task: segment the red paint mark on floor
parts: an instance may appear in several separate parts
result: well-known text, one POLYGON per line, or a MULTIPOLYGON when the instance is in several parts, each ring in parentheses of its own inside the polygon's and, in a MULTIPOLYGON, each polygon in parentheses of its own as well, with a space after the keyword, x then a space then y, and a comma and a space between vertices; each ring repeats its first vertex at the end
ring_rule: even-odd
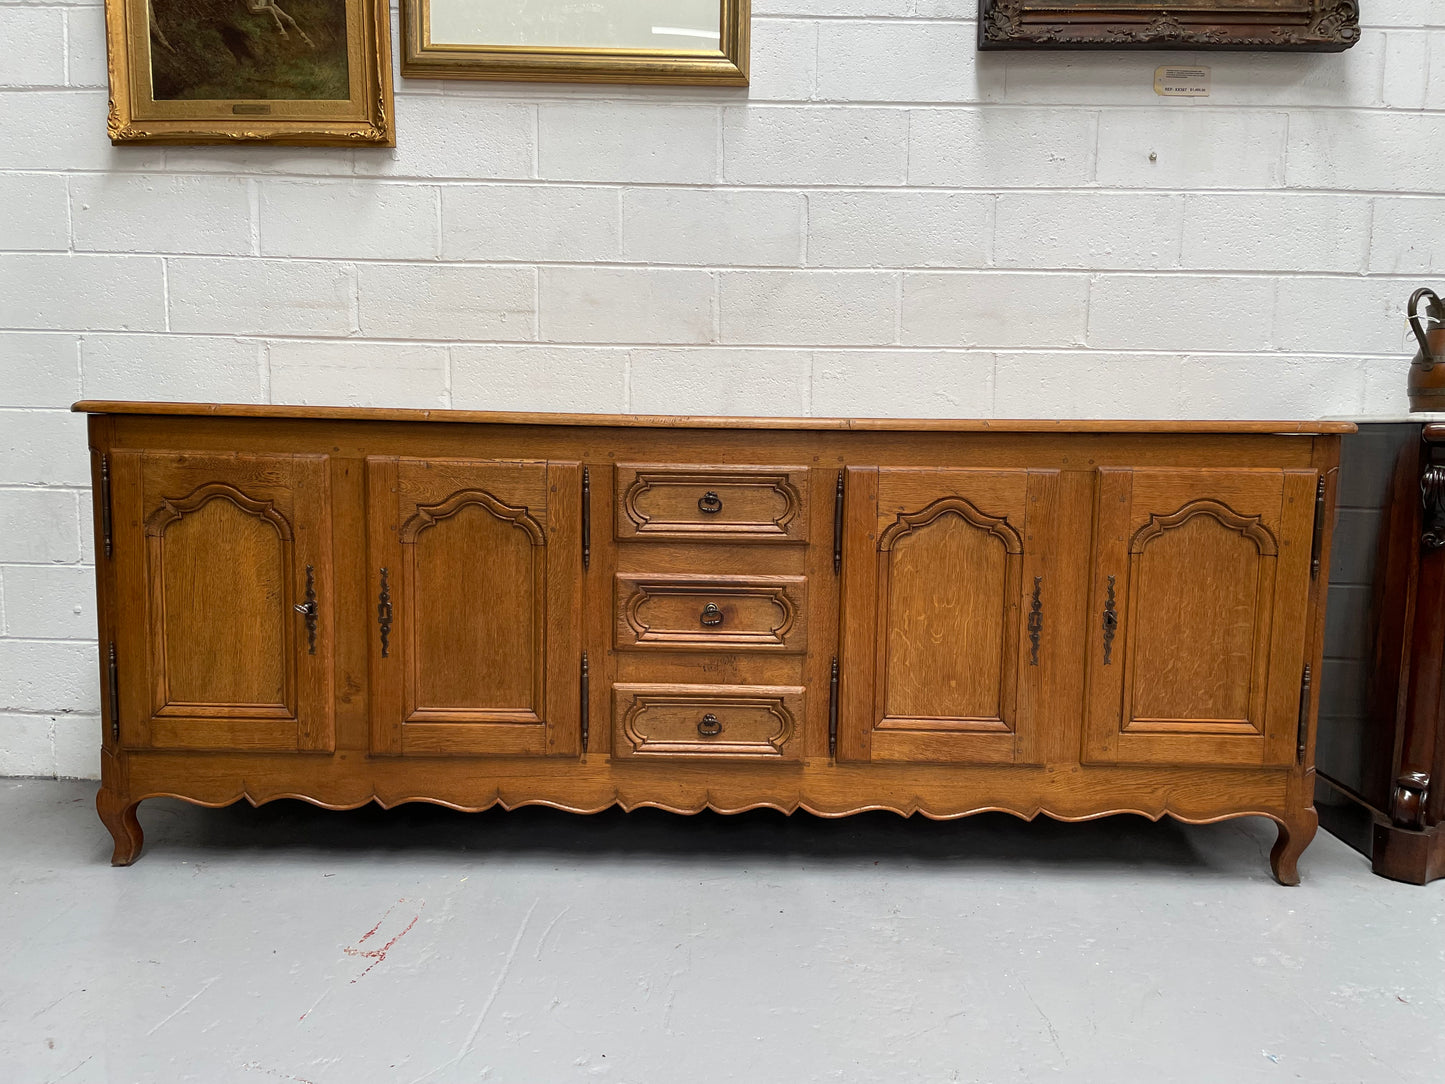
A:
MULTIPOLYGON (((378 948, 367 949, 362 947, 368 941, 376 935, 395 909, 394 905, 378 920, 377 924, 360 937, 355 946, 346 946, 343 950, 347 955, 372 960, 361 974, 351 980, 353 984, 386 959, 387 954, 405 934, 411 930, 419 920, 420 912, 413 916, 406 926, 378 948)), ((407 900, 401 899, 397 904, 403 904, 407 900)))
POLYGON ((379 919, 376 925, 370 930, 363 934, 358 943, 363 943, 377 933, 381 925, 390 914, 394 908, 389 908, 387 912, 379 919))

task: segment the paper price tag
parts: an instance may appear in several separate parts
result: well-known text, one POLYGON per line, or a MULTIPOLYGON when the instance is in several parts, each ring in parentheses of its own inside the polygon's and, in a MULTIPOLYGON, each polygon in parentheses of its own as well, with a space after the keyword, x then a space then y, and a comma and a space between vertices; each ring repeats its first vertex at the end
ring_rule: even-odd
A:
POLYGON ((1211 69, 1207 67, 1189 67, 1161 66, 1156 69, 1154 79, 1154 92, 1162 96, 1209 96, 1211 84, 1211 69))

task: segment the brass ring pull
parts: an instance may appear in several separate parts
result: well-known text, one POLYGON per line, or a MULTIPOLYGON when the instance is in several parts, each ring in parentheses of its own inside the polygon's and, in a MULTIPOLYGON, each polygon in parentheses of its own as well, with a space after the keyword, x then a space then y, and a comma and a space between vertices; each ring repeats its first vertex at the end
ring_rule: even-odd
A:
POLYGON ((698 733, 703 736, 716 736, 722 732, 723 725, 716 715, 709 712, 704 715, 697 725, 698 733))
POLYGON ((723 624, 724 616, 720 609, 715 603, 709 602, 704 607, 700 615, 700 621, 703 626, 712 627, 723 624))
POLYGON ((708 491, 698 500, 698 507, 700 511, 706 514, 715 514, 721 511, 723 506, 722 499, 713 491, 708 491))

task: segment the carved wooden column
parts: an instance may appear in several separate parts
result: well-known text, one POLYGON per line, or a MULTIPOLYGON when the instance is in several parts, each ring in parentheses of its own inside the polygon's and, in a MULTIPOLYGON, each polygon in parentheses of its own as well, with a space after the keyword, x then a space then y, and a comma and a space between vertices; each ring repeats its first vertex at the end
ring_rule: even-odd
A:
POLYGON ((1442 730, 1445 726, 1442 698, 1442 671, 1445 667, 1445 425, 1425 426, 1420 458, 1418 550, 1407 653, 1404 707, 1395 727, 1398 758, 1388 812, 1390 823, 1377 823, 1374 830, 1373 869, 1384 877, 1421 884, 1445 875, 1445 831, 1441 831, 1441 791, 1431 783, 1441 778, 1442 730))

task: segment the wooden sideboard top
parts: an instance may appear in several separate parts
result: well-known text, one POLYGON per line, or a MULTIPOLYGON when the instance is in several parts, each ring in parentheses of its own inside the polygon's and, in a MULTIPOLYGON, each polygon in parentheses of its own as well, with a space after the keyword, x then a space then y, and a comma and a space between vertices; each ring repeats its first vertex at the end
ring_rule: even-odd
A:
POLYGON ((1091 433, 1347 434, 1356 432, 1354 423, 1339 421, 1260 421, 1009 419, 899 419, 730 417, 504 412, 437 409, 346 407, 85 400, 73 404, 72 411, 95 414, 158 415, 205 417, 468 423, 472 424, 727 429, 909 431, 1038 433, 1042 432, 1091 433))

